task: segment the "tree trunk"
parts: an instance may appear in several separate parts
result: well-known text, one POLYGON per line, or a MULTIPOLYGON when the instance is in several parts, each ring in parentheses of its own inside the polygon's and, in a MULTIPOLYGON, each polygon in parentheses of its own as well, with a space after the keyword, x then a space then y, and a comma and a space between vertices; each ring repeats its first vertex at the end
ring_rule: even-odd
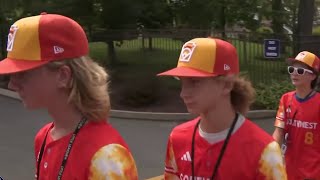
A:
POLYGON ((153 45, 152 41, 152 37, 148 37, 149 47, 149 51, 152 51, 153 50, 153 46, 152 43, 153 45))
POLYGON ((282 12, 284 12, 283 9, 282 1, 280 0, 273 0, 272 3, 272 28, 274 33, 279 34, 283 34, 283 24, 284 24, 283 20, 283 16, 282 12))
POLYGON ((220 14, 219 18, 220 16, 219 25, 220 27, 219 28, 221 31, 222 35, 222 39, 225 39, 226 37, 225 29, 226 23, 226 19, 225 8, 226 10, 225 2, 223 1, 220 8, 220 14))
POLYGON ((282 2, 282 0, 273 0, 272 3, 272 29, 274 33, 274 38, 279 39, 281 43, 280 49, 281 47, 281 53, 285 53, 287 40, 286 36, 284 33, 284 27, 283 27, 285 22, 284 21, 285 17, 284 17, 285 15, 283 14, 284 10, 282 2))
POLYGON ((0 12, 0 22, 4 22, 0 24, 0 58, 3 59, 6 55, 6 45, 7 35, 7 31, 4 29, 7 28, 7 24, 5 20, 5 16, 0 12))
POLYGON ((116 55, 113 41, 112 40, 108 40, 110 41, 107 41, 108 47, 108 54, 110 62, 110 64, 111 66, 116 64, 116 55))
POLYGON ((312 35, 313 24, 314 16, 314 4, 315 4, 314 0, 300 0, 298 14, 298 28, 297 26, 298 34, 301 35, 312 35))
POLYGON ((298 16, 297 35, 297 46, 295 50, 296 51, 295 54, 296 54, 303 49, 305 49, 303 47, 302 40, 304 36, 308 36, 312 35, 313 24, 314 12, 314 0, 300 0, 299 5, 298 16))

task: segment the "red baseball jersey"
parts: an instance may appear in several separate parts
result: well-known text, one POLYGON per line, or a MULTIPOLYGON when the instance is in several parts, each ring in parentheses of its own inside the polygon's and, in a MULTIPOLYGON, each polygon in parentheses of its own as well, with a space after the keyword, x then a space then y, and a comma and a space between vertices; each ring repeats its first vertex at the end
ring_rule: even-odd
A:
MULTIPOLYGON (((103 179, 116 180, 120 179, 127 180, 138 180, 136 166, 133 158, 125 142, 116 130, 109 124, 105 121, 99 122, 90 121, 82 127, 77 135, 70 153, 62 178, 66 180, 92 180, 103 179)), ((40 180, 51 180, 57 178, 61 163, 70 139, 72 133, 57 140, 52 140, 49 132, 46 142, 46 144, 40 166, 40 180)), ((50 123, 43 127, 37 134, 35 138, 35 155, 38 156, 47 131, 51 128, 52 123, 50 123)))
POLYGON ((275 126, 284 129, 284 133, 286 137, 285 144, 286 148, 285 155, 285 160, 288 177, 290 180, 313 179, 320 180, 320 128, 318 124, 320 121, 320 94, 318 93, 304 99, 298 99, 294 91, 284 94, 281 98, 275 122, 275 126))
MULTIPOLYGON (((220 165, 217 172, 216 179, 221 180, 232 180, 239 179, 243 180, 260 179, 267 180, 286 179, 286 175, 280 148, 278 144, 272 139, 272 137, 254 124, 240 115, 239 118, 243 118, 243 122, 241 125, 231 136, 220 165)), ((168 180, 176 179, 185 180, 193 180, 192 176, 191 157, 192 135, 197 122, 200 118, 200 117, 182 124, 174 128, 170 135, 168 142, 166 159, 165 164, 165 179, 168 180)), ((198 130, 195 136, 194 175, 196 180, 210 180, 217 160, 223 145, 224 139, 215 143, 211 144, 200 135, 198 130)))

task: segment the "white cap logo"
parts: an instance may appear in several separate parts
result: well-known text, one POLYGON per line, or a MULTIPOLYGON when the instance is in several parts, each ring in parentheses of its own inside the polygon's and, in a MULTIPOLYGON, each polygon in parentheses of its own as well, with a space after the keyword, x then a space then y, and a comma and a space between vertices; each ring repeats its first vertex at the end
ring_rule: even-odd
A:
POLYGON ((54 54, 59 54, 64 52, 64 49, 63 48, 58 46, 54 46, 53 48, 54 52, 54 54))
POLYGON ((229 71, 231 69, 229 65, 228 64, 224 64, 224 69, 225 71, 229 71))
POLYGON ((10 28, 8 36, 7 45, 7 51, 12 51, 15 37, 16 35, 16 31, 17 33, 18 27, 16 25, 12 25, 10 28))
POLYGON ((188 42, 184 44, 181 51, 179 61, 185 62, 189 62, 191 58, 193 53, 196 46, 197 45, 193 42, 188 42))
POLYGON ((304 52, 300 52, 296 57, 295 59, 302 61, 305 57, 307 54, 304 52))

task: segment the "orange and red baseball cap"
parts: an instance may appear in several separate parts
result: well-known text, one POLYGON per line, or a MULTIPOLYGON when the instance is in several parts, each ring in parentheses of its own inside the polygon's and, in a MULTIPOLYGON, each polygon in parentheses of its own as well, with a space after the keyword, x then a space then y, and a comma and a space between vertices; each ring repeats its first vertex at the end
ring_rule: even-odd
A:
POLYGON ((294 58, 288 58, 287 61, 289 65, 291 65, 296 62, 305 64, 311 68, 317 73, 319 73, 320 67, 320 61, 318 57, 314 54, 310 52, 306 51, 302 51, 294 58))
POLYGON ((158 74, 158 76, 165 76, 188 77, 212 77, 220 75, 235 74, 239 74, 239 62, 237 53, 236 49, 233 45, 226 41, 209 37, 210 38, 196 38, 189 41, 184 44, 182 48, 178 62, 177 67, 167 71, 158 74))
POLYGON ((23 18, 15 22, 10 28, 7 44, 7 56, 4 60, 0 61, 0 74, 8 74, 20 72, 35 68, 56 60, 61 60, 75 58, 87 55, 89 52, 88 41, 85 33, 81 26, 78 23, 71 19, 62 15, 54 14, 41 13, 41 15, 23 18))

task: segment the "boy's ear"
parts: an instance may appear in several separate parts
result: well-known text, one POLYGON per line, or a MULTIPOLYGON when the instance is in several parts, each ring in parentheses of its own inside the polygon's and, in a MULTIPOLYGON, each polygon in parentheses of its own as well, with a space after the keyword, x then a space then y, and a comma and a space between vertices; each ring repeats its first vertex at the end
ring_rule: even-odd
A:
POLYGON ((60 67, 57 74, 57 84, 59 88, 68 88, 71 80, 72 78, 72 73, 70 67, 66 65, 64 65, 60 67))

